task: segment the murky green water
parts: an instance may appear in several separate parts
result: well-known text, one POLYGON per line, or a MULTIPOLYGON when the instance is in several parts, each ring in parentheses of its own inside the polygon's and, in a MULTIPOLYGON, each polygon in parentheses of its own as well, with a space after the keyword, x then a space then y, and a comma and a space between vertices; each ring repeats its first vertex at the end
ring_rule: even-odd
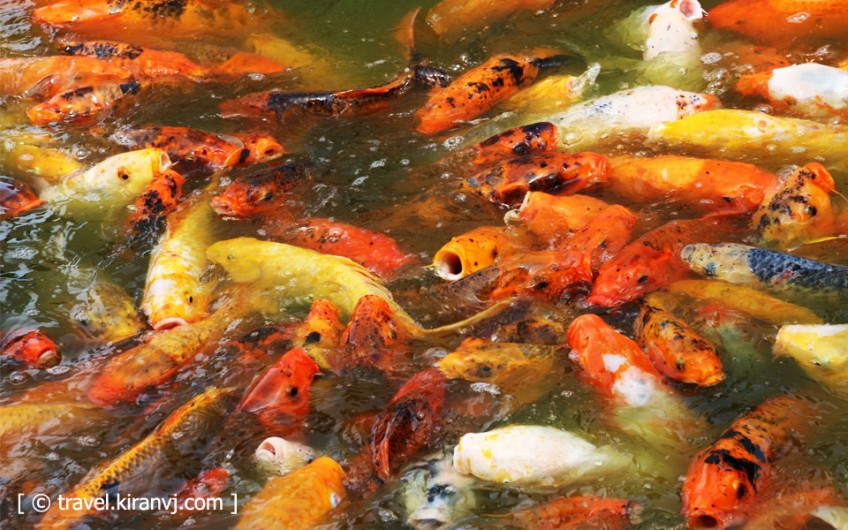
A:
MULTIPOLYGON (((537 423, 578 431, 593 441, 608 443, 634 455, 639 471, 628 477, 618 476, 557 492, 633 497, 646 505, 639 528, 681 528, 679 488, 692 454, 715 438, 732 420, 770 396, 798 391, 816 397, 831 414, 817 425, 800 453, 778 465, 780 478, 788 483, 833 484, 848 496, 848 404, 809 380, 791 359, 774 359, 770 344, 777 329, 752 323, 741 329, 729 328, 712 338, 721 342, 729 378, 709 391, 684 390, 685 403, 708 423, 705 432, 693 433, 689 454, 672 454, 650 448, 612 428, 604 400, 578 381, 565 358, 547 395, 492 424, 537 423)), ((434 165, 465 140, 462 136, 422 137, 409 126, 427 96, 419 91, 383 111, 360 117, 265 125, 295 157, 313 166, 313 185, 304 198, 305 215, 328 217, 392 235, 403 249, 416 254, 424 265, 449 237, 479 225, 500 224, 503 211, 465 202, 457 193, 459 176, 454 166, 434 165), (429 226, 402 215, 422 195, 442 197, 452 214, 429 226)), ((85 336, 69 320, 68 309, 92 277, 116 282, 138 301, 143 290, 147 255, 113 257, 118 243, 108 225, 64 219, 43 208, 0 223, 0 313, 3 329, 41 328, 60 345, 63 364, 43 372, 3 369, 0 402, 12 403, 28 389, 72 375, 85 363, 108 357, 120 349, 85 336)), ((152 91, 131 108, 102 124, 105 131, 141 124, 190 126, 223 133, 238 131, 244 124, 217 117, 217 103, 234 95, 274 86, 337 89, 384 83, 408 64, 392 34, 402 16, 421 3, 369 0, 274 3, 291 21, 274 29, 278 34, 306 47, 332 68, 327 70, 287 74, 283 81, 248 81, 152 91)), ((182 371, 175 381, 134 405, 117 407, 106 427, 95 424, 67 436, 15 441, 9 456, 26 471, 2 475, 3 527, 26 528, 38 520, 31 510, 17 516, 17 495, 68 492, 96 464, 116 456, 142 438, 172 410, 209 384, 248 385, 251 374, 231 378, 235 353, 212 344, 204 352, 206 359, 182 371)), ((466 35, 452 43, 439 42, 433 35, 419 35, 418 52, 434 65, 456 75, 496 53, 540 46, 573 50, 590 62, 600 61, 603 69, 594 93, 603 94, 636 84, 635 69, 604 36, 612 22, 647 2, 606 0, 602 2, 565 0, 547 13, 522 15, 466 35)), ((359 451, 344 434, 343 423, 355 415, 381 409, 397 388, 378 380, 326 376, 315 382, 310 416, 304 430, 308 443, 339 460, 359 451)), ((267 434, 254 427, 234 428, 197 434, 203 448, 171 469, 157 466, 150 474, 161 475, 155 492, 169 492, 210 462, 229 465, 236 473, 224 497, 237 493, 241 507, 262 484, 248 457, 267 434)), ((0 3, 0 56, 15 57, 55 53, 48 37, 29 23, 30 2, 13 0, 0 3)), ((456 312, 438 291, 432 272, 422 268, 389 286, 398 301, 425 325, 450 321, 456 312)), ((364 501, 347 504, 331 519, 334 526, 354 528, 402 528, 404 516, 395 482, 364 501)), ((103 130, 50 130, 58 145, 89 165, 116 151, 101 138, 103 130)), ((550 498, 550 494, 488 487, 478 491, 479 515, 492 514, 550 498)), ((163 516, 124 513, 116 518, 91 518, 92 528, 175 528, 180 524, 163 516)), ((742 104, 729 89, 731 65, 721 62, 705 67, 710 90, 721 95, 726 107, 742 104)), ((35 130, 20 118, 26 104, 8 97, 0 108, 0 124, 7 132, 35 130)), ((187 522, 191 528, 227 528, 234 524, 235 516, 219 513, 187 522)), ((451 349, 457 338, 440 343, 416 345, 416 360, 408 372, 427 365, 431 348, 451 349)), ((753 152, 747 160, 774 171, 791 161, 753 152)), ((830 246, 815 257, 848 266, 848 251, 830 246)), ((232 222, 221 225, 227 235, 256 234, 257 224, 232 222)), ((817 306, 816 311, 832 324, 848 322, 845 310, 817 306)), ((658 206, 634 208, 649 217, 688 215, 658 206)), ((714 30, 702 38, 705 51, 730 37, 714 30)), ((637 143, 604 147, 610 152, 648 152, 637 143)), ((489 527, 493 521, 473 515, 461 522, 467 527, 489 527)), ((632 309, 610 318, 627 330, 634 315, 632 309)), ((840 192, 848 194, 848 173, 833 172, 840 192)), ((848 41, 832 43, 820 53, 838 54, 848 46, 848 41)), ((26 181, 32 178, 0 162, 1 171, 26 181)), ((564 308, 553 317, 567 325, 576 312, 564 308)), ((521 123, 521 116, 503 116, 498 128, 521 123)), ((472 392, 458 384, 451 385, 453 398, 472 392)), ((211 53, 201 42, 181 51, 211 53)), ((445 442, 450 448, 459 433, 452 433, 445 442)))

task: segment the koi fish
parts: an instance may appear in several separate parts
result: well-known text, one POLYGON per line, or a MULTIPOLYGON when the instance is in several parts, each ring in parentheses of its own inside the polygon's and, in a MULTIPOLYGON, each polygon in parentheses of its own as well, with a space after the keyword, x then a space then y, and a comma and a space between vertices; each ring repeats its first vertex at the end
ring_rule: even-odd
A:
POLYGON ((426 16, 427 25, 440 37, 445 38, 461 31, 481 28, 488 24, 505 19, 511 14, 517 11, 527 11, 531 12, 544 11, 553 5, 554 0, 521 0, 505 2, 491 2, 483 0, 462 1, 458 0, 441 0, 438 4, 429 10, 426 16))
POLYGON ((821 157, 829 163, 846 163, 841 155, 848 152, 848 128, 835 125, 828 125, 808 120, 772 116, 761 112, 733 109, 720 109, 696 114, 674 122, 660 123, 651 127, 647 135, 649 142, 673 146, 694 146, 723 155, 743 156, 749 159, 752 153, 759 153, 772 159, 777 156, 795 159, 801 156, 805 159, 821 157))
POLYGON ((68 312, 69 318, 82 329, 85 334, 93 338, 111 343, 115 343, 138 335, 148 328, 139 313, 133 300, 123 288, 113 283, 102 281, 97 281, 88 287, 77 297, 80 301, 72 306, 68 312))
POLYGON ((234 54, 223 63, 217 66, 214 70, 215 74, 226 76, 262 75, 273 76, 281 74, 287 70, 286 66, 270 58, 252 53, 241 51, 234 54))
POLYGON ((246 156, 244 143, 234 138, 224 137, 201 130, 182 127, 156 127, 154 128, 138 128, 121 130, 111 135, 109 140, 119 145, 133 149, 156 148, 165 151, 171 159, 177 162, 183 161, 189 163, 198 162, 207 164, 214 169, 238 165, 246 156))
POLYGON ((271 117, 281 121, 301 113, 308 115, 330 117, 366 114, 385 108, 393 101, 409 92, 415 86, 416 80, 415 72, 405 72, 384 85, 368 88, 347 90, 335 92, 291 92, 276 90, 255 93, 233 100, 223 102, 220 106, 224 118, 244 116, 249 117, 271 117))
POLYGON ((263 424, 270 427, 291 426, 307 415, 309 411, 311 385, 316 374, 320 373, 320 368, 302 349, 295 348, 290 350, 255 380, 247 390, 236 409, 237 412, 247 412, 255 414, 263 424))
POLYGON ((560 194, 569 194, 592 189, 603 184, 607 178, 607 156, 588 152, 576 154, 556 153, 545 153, 506 160, 465 180, 463 186, 469 192, 484 198, 495 204, 518 207, 529 191, 543 191, 560 194))
POLYGON ((121 100, 127 96, 133 96, 138 94, 141 88, 139 82, 133 80, 125 81, 117 77, 97 79, 96 83, 71 89, 56 95, 41 103, 30 108, 26 113, 33 125, 46 126, 58 123, 88 124, 101 117, 121 100))
POLYGON ((427 444, 433 432, 439 425, 443 406, 446 380, 439 370, 431 367, 416 374, 398 391, 386 407, 374 418, 369 439, 370 458, 377 477, 385 482, 389 480, 395 470, 427 444))
POLYGON ((518 92, 501 103, 501 107, 509 111, 517 113, 524 117, 531 116, 542 116, 548 114, 552 111, 560 111, 564 110, 583 98, 584 94, 592 87, 601 69, 599 64, 593 63, 588 67, 587 71, 579 76, 561 75, 549 76, 518 92))
POLYGON ((795 359, 812 379, 819 381, 842 395, 848 395, 848 379, 844 376, 848 370, 848 324, 836 325, 821 324, 817 325, 784 325, 779 329, 773 348, 775 355, 787 355, 795 359))
POLYGON ((735 420, 714 443, 697 454, 689 468, 682 487, 683 515, 691 527, 727 527, 743 522, 764 486, 770 478, 772 465, 783 453, 790 439, 796 437, 799 430, 807 430, 814 421, 816 409, 810 402, 797 396, 781 396, 765 402, 750 413, 735 420))
POLYGON ((535 528, 541 530, 570 530, 582 528, 602 528, 606 530, 622 530, 630 527, 632 518, 639 513, 641 507, 639 503, 624 499, 609 498, 590 496, 579 496, 577 497, 559 497, 537 507, 512 512, 498 519, 504 519, 510 523, 523 528, 535 528))
POLYGON ((326 254, 344 257, 360 264, 386 280, 393 280, 400 270, 417 260, 414 256, 403 252, 391 237, 362 228, 328 219, 312 218, 287 224, 284 230, 277 228, 280 224, 267 225, 266 232, 271 237, 287 243, 326 254))
MULTIPOLYGON (((118 457, 96 467, 76 486, 65 497, 92 501, 101 497, 116 485, 123 487, 142 477, 151 465, 159 465, 162 458, 166 458, 169 450, 177 449, 181 438, 187 435, 200 435, 195 431, 202 426, 208 426, 210 420, 219 418, 226 409, 225 399, 228 395, 228 390, 212 387, 188 401, 173 412, 149 435, 118 457)), ((36 527, 40 530, 58 530, 72 527, 81 519, 94 512, 94 507, 88 508, 84 506, 62 509, 58 502, 52 505, 36 527)))
POLYGON ((685 118, 720 106, 720 102, 715 96, 678 90, 667 86, 655 85, 629 89, 582 103, 547 118, 558 127, 562 144, 570 150, 578 150, 596 145, 607 136, 617 139, 624 135, 643 134, 656 124, 672 123, 685 118))
POLYGON ((324 299, 317 299, 313 303, 307 316, 301 325, 296 328, 293 346, 303 349, 318 365, 321 369, 330 370, 329 357, 340 343, 344 327, 341 323, 339 309, 331 301, 324 299))
POLYGON ((567 237, 567 231, 579 231, 585 227, 603 211, 610 206, 603 201, 586 195, 554 195, 543 192, 530 191, 526 195, 518 211, 517 217, 525 228, 542 240, 547 242, 556 249, 567 237))
POLYGON ((822 319, 809 309, 780 300, 755 289, 714 280, 678 280, 665 288, 672 293, 681 293, 703 302, 718 303, 743 312, 759 320, 779 325, 787 323, 810 324, 818 324, 823 323, 822 319))
POLYGON ((724 380, 725 376, 722 365, 714 346, 684 322, 676 318, 659 303, 654 295, 648 295, 634 323, 633 331, 639 345, 647 355, 658 372, 670 380, 702 386, 713 386, 724 380))
MULTIPOLYGON (((186 482, 183 486, 174 496, 177 500, 177 508, 174 516, 178 519, 186 519, 190 516, 198 513, 198 503, 197 499, 207 499, 220 497, 220 495, 226 488, 229 481, 230 473, 225 468, 219 467, 217 468, 209 469, 202 472, 197 476, 186 482), (192 502, 186 502, 191 498, 192 502)), ((207 508, 206 512, 211 511, 207 508)))
POLYGON ((816 519, 829 523, 833 528, 840 528, 839 523, 829 520, 825 514, 832 510, 846 509, 837 505, 841 503, 841 496, 832 486, 805 491, 778 495, 763 506, 758 506, 756 512, 746 524, 745 528, 752 530, 767 530, 775 528, 802 528, 806 525, 819 523, 816 519), (818 514, 826 516, 822 517, 818 514))
POLYGON ((445 88, 432 93, 425 104, 417 113, 419 124, 416 129, 420 133, 430 135, 450 129, 458 124, 467 122, 486 112, 503 100, 517 93, 523 88, 531 84, 543 69, 560 66, 572 59, 572 55, 557 50, 545 49, 535 49, 513 55, 509 54, 497 55, 462 75, 445 88))
POLYGON ((199 82, 210 75, 208 69, 192 61, 181 53, 170 51, 160 51, 122 42, 105 40, 76 42, 65 40, 62 44, 62 51, 68 55, 90 57, 103 61, 112 62, 127 72, 135 79, 184 78, 199 82))
POLYGON ((20 131, 7 130, 0 134, 0 158, 7 171, 19 173, 24 176, 34 176, 39 177, 51 184, 59 183, 62 178, 84 168, 68 151, 58 147, 55 138, 49 135, 25 133, 20 131))
POLYGON ((754 211, 760 206, 764 198, 777 184, 777 177, 751 164, 671 155, 650 158, 639 158, 628 156, 610 157, 605 189, 627 200, 642 203, 670 200, 707 212, 725 209, 739 211, 754 211))
POLYGON ((211 205, 215 212, 222 216, 238 218, 243 218, 262 213, 278 210, 287 198, 286 193, 291 190, 303 179, 308 177, 308 172, 302 164, 287 163, 281 164, 276 164, 258 171, 253 171, 236 176, 224 192, 211 200, 211 205))
POLYGON ((776 46, 786 46, 793 41, 844 37, 848 21, 844 0, 807 1, 799 0, 732 0, 720 4, 709 12, 708 19, 712 26, 744 34, 763 42, 770 43, 776 46))
POLYGON ((157 237, 165 227, 165 217, 175 210, 182 195, 182 189, 185 179, 181 174, 169 169, 154 179, 146 191, 136 199, 134 209, 126 221, 127 226, 132 238, 140 238, 157 237))
POLYGON ((88 397, 94 402, 101 405, 107 405, 134 400, 140 394, 149 388, 169 381, 182 367, 196 360, 196 355, 203 347, 216 342, 232 327, 233 323, 253 311, 240 297, 236 296, 206 318, 195 323, 176 327, 154 334, 149 341, 125 351, 111 358, 104 368, 91 384, 87 392, 88 397))
POLYGON ((39 97, 48 98, 80 86, 80 84, 99 79, 120 79, 126 82, 130 81, 130 74, 119 65, 98 60, 92 57, 47 56, 47 57, 15 58, 0 59, 0 94, 30 97, 39 97))
POLYGON ((799 168, 783 182, 768 193, 752 218, 751 226, 757 230, 761 242, 787 249, 810 240, 834 235, 836 228, 836 218, 831 200, 830 194, 836 190, 834 179, 824 166, 818 163, 811 163, 799 168))
POLYGON ((373 367, 388 373, 407 358, 408 351, 406 344, 411 338, 411 334, 395 316, 392 307, 387 300, 375 295, 365 295, 358 300, 350 319, 340 338, 339 348, 328 357, 329 363, 335 372, 341 372, 356 367, 373 367))
POLYGON ((243 509, 235 530, 254 530, 275 528, 289 530, 306 530, 313 527, 342 502, 346 496, 343 481, 346 472, 330 457, 320 457, 305 467, 294 471, 285 476, 271 478, 243 509))
POLYGON ((0 444, 5 458, 7 449, 14 441, 26 439, 34 435, 56 435, 69 434, 82 429, 102 423, 112 417, 90 403, 80 402, 73 403, 51 402, 49 403, 19 403, 0 407, 0 444))
POLYGON ((449 281, 454 281, 490 266, 498 259, 512 255, 522 246, 518 235, 501 227, 482 226, 453 238, 439 249, 433 259, 434 272, 438 276, 449 281))
POLYGON ((746 96, 758 96, 767 100, 779 111, 808 116, 821 116, 848 115, 848 71, 838 68, 815 63, 806 63, 776 69, 766 72, 743 75, 736 83, 736 90, 746 96))
POLYGON ((37 196, 28 185, 15 179, 8 177, 0 177, 0 219, 8 219, 17 216, 44 204, 44 201, 37 196))
POLYGON ((592 272, 596 272, 614 256, 618 254, 631 240, 638 217, 626 208, 620 205, 613 205, 606 208, 586 225, 559 244, 559 248, 563 251, 574 253, 582 259, 584 268, 592 272))
POLYGON ((196 322, 208 316, 213 291, 217 284, 214 280, 204 280, 203 276, 207 267, 205 250, 216 239, 213 227, 215 216, 202 193, 178 211, 168 217, 167 228, 151 254, 140 308, 147 316, 153 329, 160 330, 196 322))
POLYGON ((643 16, 646 16, 649 27, 642 60, 649 61, 668 53, 677 54, 683 53, 697 56, 701 55, 697 32, 694 29, 693 23, 703 19, 704 12, 698 0, 672 0, 664 4, 647 9, 643 16))
POLYGON ((689 245, 682 250, 681 257, 692 270, 704 275, 733 283, 761 289, 777 294, 813 297, 820 300, 830 300, 838 303, 846 301, 848 294, 848 267, 828 264, 792 255, 744 245, 743 244, 699 244, 689 245))
POLYGON ((0 332, 0 355, 28 368, 46 368, 58 364, 61 360, 61 356, 55 343, 43 332, 39 330, 17 330, 19 331, 0 332))
POLYGON ((612 473, 624 472, 631 465, 626 457, 610 446, 597 446, 570 432, 544 426, 522 425, 510 425, 486 432, 464 434, 453 451, 453 467, 460 473, 474 476, 483 480, 520 487, 527 486, 548 486, 565 487, 612 473))
POLYGON ((60 212, 71 212, 75 215, 106 212, 128 206, 151 185, 154 179, 169 169, 171 162, 167 154, 159 149, 145 149, 114 155, 86 170, 66 176, 61 183, 47 188, 41 194, 41 199, 51 204, 60 206, 60 212))
POLYGON ((234 133, 234 137, 242 142, 247 153, 246 155, 243 153, 239 160, 238 165, 249 165, 261 163, 273 160, 285 154, 285 149, 273 136, 257 131, 241 132, 234 133))
POLYGON ((275 285, 274 299, 285 304, 310 302, 322 298, 332 301, 338 308, 343 318, 349 318, 360 298, 367 295, 375 295, 387 301, 392 309, 394 318, 413 336, 434 335, 451 332, 489 317, 503 309, 503 306, 496 306, 457 323, 428 330, 421 328, 393 299, 389 292, 372 273, 358 264, 346 258, 321 254, 314 251, 280 243, 266 242, 250 238, 243 237, 218 242, 207 248, 207 259, 223 267, 233 281, 240 283, 254 282, 258 285, 275 285))
POLYGON ((473 480, 458 473, 453 469, 451 459, 441 455, 435 455, 407 468, 400 477, 403 484, 403 498, 407 524, 418 530, 437 530, 452 527, 458 519, 471 512, 476 506, 476 500, 472 488, 473 480))
POLYGON ((468 152, 473 153, 473 164, 477 166, 490 166, 495 163, 511 158, 532 155, 553 150, 558 142, 558 130, 554 125, 548 122, 541 122, 505 130, 496 134, 469 148, 468 152))
POLYGON ((294 442, 278 437, 269 437, 262 441, 254 453, 254 461, 261 472, 268 476, 283 476, 302 468, 316 459, 316 452, 310 447, 300 443, 294 442))

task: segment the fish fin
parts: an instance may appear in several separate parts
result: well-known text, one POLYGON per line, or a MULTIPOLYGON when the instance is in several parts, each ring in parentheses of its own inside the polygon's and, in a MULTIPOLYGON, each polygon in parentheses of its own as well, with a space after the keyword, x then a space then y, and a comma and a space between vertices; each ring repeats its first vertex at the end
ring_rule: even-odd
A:
POLYGON ((415 23, 421 8, 420 6, 415 9, 404 16, 394 34, 396 40, 404 48, 404 54, 408 61, 413 62, 417 62, 420 54, 415 50, 414 29, 415 23))
POLYGON ((463 320, 450 324, 431 329, 424 329, 420 327, 416 330, 419 336, 430 337, 437 337, 457 333, 463 328, 475 325, 499 314, 510 306, 515 299, 513 298, 507 298, 463 320))

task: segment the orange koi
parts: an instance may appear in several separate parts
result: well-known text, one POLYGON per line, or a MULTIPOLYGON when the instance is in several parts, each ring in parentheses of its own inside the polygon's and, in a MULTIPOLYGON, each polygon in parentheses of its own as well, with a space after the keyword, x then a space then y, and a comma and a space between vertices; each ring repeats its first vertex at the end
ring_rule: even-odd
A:
POLYGON ((285 228, 280 227, 281 222, 266 223, 266 232, 272 237, 290 244, 327 254, 349 258, 367 268, 387 280, 394 279, 402 268, 411 264, 416 260, 414 256, 403 252, 391 237, 362 228, 334 221, 330 219, 313 218, 291 223, 287 222, 285 228))
POLYGON ((28 368, 46 368, 58 364, 62 359, 55 343, 43 332, 39 330, 19 330, 8 332, 0 332, 0 356, 7 358, 28 368))
POLYGON ((177 509, 174 516, 179 519, 185 519, 197 513, 197 504, 195 499, 206 499, 219 497, 220 495, 227 487, 230 474, 226 469, 220 467, 202 471, 198 476, 188 481, 175 495, 177 502, 177 509), (192 503, 187 503, 188 499, 192 499, 192 503))
POLYGON ((516 11, 536 11, 548 9, 554 2, 554 0, 525 0, 494 2, 486 0, 442 0, 427 13, 426 21, 436 34, 442 37, 467 29, 478 29, 490 23, 504 19, 516 11))
POLYGON ((586 225, 560 244, 559 249, 575 252, 589 262, 584 266, 595 273, 614 256, 618 254, 631 240, 638 217, 626 208, 620 205, 613 205, 605 209, 586 225))
POLYGON ((438 276, 451 282, 483 269, 495 263, 498 259, 508 257, 516 252, 522 245, 520 235, 502 227, 482 226, 453 238, 438 250, 433 259, 434 272, 438 276))
POLYGON ((137 95, 142 86, 136 81, 125 81, 115 77, 97 79, 95 84, 72 89, 58 94, 28 110, 27 115, 33 124, 43 126, 58 123, 68 123, 87 124, 101 117, 121 100, 127 96, 137 95))
POLYGON ((4 176, 0 178, 0 219, 12 218, 40 206, 44 203, 32 190, 27 184, 12 178, 4 176))
POLYGON ((643 203, 670 200, 708 212, 719 210, 752 211, 759 207, 766 193, 777 184, 776 176, 750 164, 670 155, 650 158, 639 158, 628 156, 610 157, 606 188, 617 195, 628 200, 643 203))
POLYGON ((745 523, 745 528, 751 530, 763 530, 799 528, 807 527, 818 522, 821 518, 815 519, 817 508, 832 506, 845 506, 841 495, 833 487, 826 487, 777 495, 765 505, 759 505, 749 521, 745 523))
POLYGON ((127 220, 127 225, 134 237, 156 237, 164 230, 166 216, 174 211, 182 195, 182 187, 185 182, 184 176, 169 168, 162 174, 158 175, 148 187, 146 191, 136 199, 134 211, 127 220))
POLYGON ((615 256, 601 267, 590 297, 586 300, 591 304, 609 307, 621 305, 682 278, 688 273, 689 267, 680 259, 680 253, 686 245, 696 242, 715 242, 727 240, 729 235, 737 231, 733 222, 739 217, 734 214, 710 215, 700 219, 673 221, 666 224, 645 234, 624 248, 615 256))
POLYGON ((567 341, 571 351, 570 357, 582 368, 582 378, 608 396, 616 398, 628 405, 639 406, 647 405, 662 388, 658 373, 646 355, 637 344, 617 331, 595 314, 583 314, 572 321, 567 333, 567 341))
POLYGON ((288 350, 291 343, 300 324, 294 323, 282 323, 258 327, 230 344, 240 351, 239 362, 245 365, 251 365, 262 358, 271 354, 282 347, 288 350))
POLYGON ((411 378, 398 392, 383 411, 377 415, 372 426, 369 444, 371 461, 378 477, 384 481, 389 481, 391 474, 429 442, 432 434, 439 424, 444 401, 446 378, 437 368, 431 367, 420 372, 411 378))
POLYGON ((309 413, 311 387, 313 379, 321 371, 318 366, 301 348, 292 348, 253 382, 238 405, 236 411, 254 413, 263 424, 271 428, 280 427, 291 428, 309 413))
POLYGON ((750 413, 736 420, 714 443, 697 454, 688 471, 682 489, 683 508, 682 513, 692 527, 726 527, 744 522, 752 506, 770 477, 772 464, 782 455, 791 439, 812 426, 816 410, 810 402, 797 396, 790 395, 774 398, 762 404, 750 413))
POLYGON ((712 26, 738 32, 774 46, 787 46, 794 40, 814 40, 844 37, 848 26, 848 5, 842 0, 809 1, 787 0, 732 0, 720 4, 709 11, 708 20, 712 26))
POLYGON ((211 204, 216 213, 222 216, 238 218, 244 218, 261 213, 274 211, 280 208, 287 198, 286 193, 292 189, 309 174, 302 164, 282 163, 257 171, 237 176, 224 192, 211 200, 211 204))
POLYGON ((659 373, 671 380, 702 386, 713 386, 724 380, 725 376, 721 362, 714 346, 698 334, 688 325, 675 317, 659 303, 654 295, 648 295, 635 321, 633 330, 638 342, 659 373))
POLYGON ((603 211, 610 206, 603 201, 589 196, 576 194, 561 196, 540 192, 531 191, 526 194, 518 213, 518 218, 524 227, 542 240, 547 242, 553 247, 558 247, 567 236, 569 230, 576 231, 585 227, 603 211))
POLYGON ((257 131, 237 133, 232 135, 243 143, 246 154, 243 153, 239 161, 238 165, 248 165, 260 163, 275 159, 285 154, 285 149, 275 138, 267 134, 257 131))
POLYGON ((314 301, 306 318, 296 329, 294 335, 293 345, 303 349, 322 369, 330 370, 330 363, 328 358, 339 345, 344 328, 340 321, 340 312, 334 303, 326 299, 319 299, 314 301))
POLYGON ((594 188, 605 183, 607 179, 607 156, 591 153, 568 154, 564 153, 544 153, 508 160, 468 178, 463 184, 466 190, 499 205, 518 207, 529 191, 543 191, 560 194, 569 194, 594 188))
POLYGON ((505 159, 536 154, 553 150, 558 145, 558 129, 551 122, 541 122, 509 129, 494 135, 469 149, 474 153, 473 164, 479 166, 489 166, 505 159))
POLYGON ((241 141, 234 138, 225 138, 215 134, 200 130, 182 127, 156 127, 152 128, 126 129, 113 134, 108 138, 113 142, 131 149, 157 148, 166 152, 172 160, 191 163, 196 162, 207 164, 215 169, 234 166, 244 161, 248 154, 244 145, 241 141))
POLYGON ((383 298, 373 295, 364 295, 357 301, 350 320, 339 341, 340 346, 328 360, 336 373, 355 367, 374 367, 384 372, 388 372, 402 362, 409 352, 405 345, 412 337, 406 328, 396 319, 393 309, 383 298))
POLYGON ((766 196, 761 205, 752 218, 751 225, 758 232, 761 242, 785 249, 813 239, 834 235, 836 218, 830 196, 836 189, 834 179, 822 164, 814 162, 799 168, 789 177, 766 196))
POLYGON ((220 107, 224 118, 244 116, 251 117, 274 117, 278 120, 284 120, 300 113, 317 116, 341 116, 366 114, 385 108, 393 101, 409 92, 416 84, 416 72, 405 72, 387 83, 376 87, 340 91, 303 93, 274 90, 250 94, 235 100, 223 102, 220 107))
POLYGON ((131 75, 120 66, 90 57, 49 56, 30 58, 14 58, 0 59, 0 94, 33 97, 51 97, 98 78, 116 78, 128 82, 131 75))
POLYGON ((548 49, 535 49, 513 55, 509 54, 497 55, 462 75, 445 88, 434 92, 425 104, 417 113, 419 124, 415 130, 424 134, 434 134, 450 129, 458 124, 467 122, 488 111, 499 102, 515 94, 523 88, 530 85, 538 76, 542 69, 561 66, 574 56, 560 51, 548 49))
POLYGON ((160 51, 118 41, 99 40, 95 41, 76 42, 64 41, 62 48, 65 53, 72 56, 92 57, 101 61, 112 62, 137 79, 185 78, 196 81, 201 80, 209 75, 208 69, 192 61, 181 53, 170 51, 160 51))
POLYGON ((215 74, 237 77, 235 76, 253 75, 258 74, 272 76, 278 75, 284 73, 288 68, 273 59, 252 53, 240 51, 234 54, 223 63, 217 66, 214 70, 215 74))
POLYGON ((256 494, 243 510, 235 530, 268 530, 273 529, 296 530, 307 530, 314 527, 344 500, 346 495, 343 483, 345 473, 337 462, 328 457, 320 457, 305 467, 294 471, 286 475, 270 479, 260 492, 256 494))
POLYGON ((636 502, 624 499, 606 498, 590 496, 581 496, 577 497, 560 497, 538 507, 513 512, 503 517, 518 526, 524 528, 531 528, 539 530, 570 530, 586 528, 602 528, 606 530, 622 530, 630 527, 630 517, 640 511, 640 505, 636 502))

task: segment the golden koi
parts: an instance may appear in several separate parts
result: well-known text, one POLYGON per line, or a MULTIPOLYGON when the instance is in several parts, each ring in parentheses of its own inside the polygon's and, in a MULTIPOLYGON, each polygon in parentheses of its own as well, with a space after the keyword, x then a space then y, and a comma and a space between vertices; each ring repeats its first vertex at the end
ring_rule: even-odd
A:
POLYGON ((500 257, 506 257, 513 254, 521 247, 520 236, 501 227, 483 226, 472 230, 452 239, 438 250, 433 259, 434 272, 438 276, 449 281, 453 281, 466 276, 490 266, 500 257))
POLYGON ((844 396, 848 396, 848 336, 848 324, 836 325, 786 325, 781 327, 775 340, 774 351, 775 355, 787 355, 793 357, 811 378, 821 382, 844 396))

